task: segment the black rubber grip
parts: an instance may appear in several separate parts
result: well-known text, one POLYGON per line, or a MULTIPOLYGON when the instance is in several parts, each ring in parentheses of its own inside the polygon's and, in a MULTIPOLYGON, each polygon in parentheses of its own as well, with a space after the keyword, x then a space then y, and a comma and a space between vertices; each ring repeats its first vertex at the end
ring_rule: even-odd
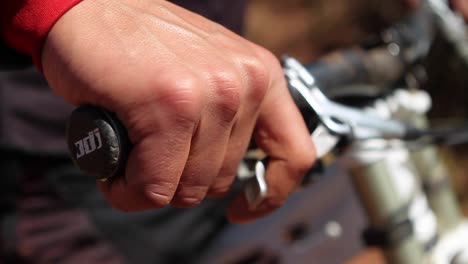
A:
POLYGON ((78 168, 87 174, 95 177, 101 180, 105 180, 119 175, 123 175, 127 159, 132 146, 128 138, 127 131, 119 120, 116 115, 102 108, 90 105, 83 105, 73 111, 68 121, 66 129, 69 152, 73 161, 78 168))

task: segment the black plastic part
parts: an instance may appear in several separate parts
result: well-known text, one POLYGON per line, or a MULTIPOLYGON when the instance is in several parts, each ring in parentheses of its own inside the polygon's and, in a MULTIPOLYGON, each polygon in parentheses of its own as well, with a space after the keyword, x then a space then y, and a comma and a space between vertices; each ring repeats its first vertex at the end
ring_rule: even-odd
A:
POLYGON ((102 108, 90 105, 83 105, 73 111, 67 123, 67 143, 71 157, 76 166, 82 171, 101 180, 105 180, 122 174, 131 148, 131 144, 128 138, 127 131, 118 119, 113 113, 107 111, 102 108))
POLYGON ((366 245, 370 246, 374 246, 384 248, 390 248, 401 243, 402 242, 413 235, 413 229, 411 221, 407 218, 406 220, 386 226, 386 227, 381 229, 371 228, 367 228, 363 233, 363 238, 366 245))

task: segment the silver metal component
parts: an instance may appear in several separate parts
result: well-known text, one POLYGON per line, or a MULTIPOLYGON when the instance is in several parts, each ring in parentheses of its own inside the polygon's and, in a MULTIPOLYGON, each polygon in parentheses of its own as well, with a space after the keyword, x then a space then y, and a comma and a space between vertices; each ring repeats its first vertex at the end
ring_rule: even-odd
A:
POLYGON ((255 172, 251 170, 250 169, 246 162, 243 159, 239 165, 237 169, 237 178, 241 180, 246 180, 254 177, 255 176, 255 172))
POLYGON ((441 0, 427 0, 426 4, 428 8, 436 19, 437 25, 440 30, 443 34, 445 39, 452 44, 454 49, 456 53, 462 60, 466 67, 468 63, 468 36, 466 32, 465 22, 462 16, 452 11, 448 5, 447 1, 441 0))
POLYGON ((332 133, 341 136, 346 136, 355 139, 382 138, 400 138, 404 137, 407 131, 407 126, 399 121, 383 119, 374 114, 365 112, 359 109, 343 105, 336 103, 328 99, 316 85, 312 82, 313 78, 299 62, 292 58, 286 57, 284 61, 285 72, 291 87, 298 91, 301 95, 315 112, 323 125, 332 133))
MULTIPOLYGON (((245 164, 241 164, 238 170, 238 177, 242 179, 249 178, 245 188, 245 196, 251 210, 253 210, 266 198, 268 190, 265 177, 266 165, 263 161, 257 161, 255 165, 254 173, 250 173, 245 164)), ((339 140, 339 137, 332 135, 323 125, 319 125, 311 134, 311 138, 315 146, 317 158, 322 158, 327 154, 335 147, 339 140)))
POLYGON ((448 5, 447 1, 439 0, 427 0, 426 2, 432 12, 435 16, 446 29, 450 28, 450 31, 454 33, 454 35, 459 35, 459 37, 465 36, 465 23, 462 17, 453 12, 448 5))
POLYGON ((339 140, 339 137, 333 135, 329 133, 329 131, 322 125, 318 125, 316 129, 312 132, 311 138, 314 144, 316 152, 316 155, 319 159, 323 157, 327 154, 335 147, 339 140))
POLYGON ((255 210, 267 196, 267 186, 265 177, 266 169, 266 164, 262 161, 257 161, 255 165, 255 177, 252 178, 247 182, 244 193, 249 206, 249 210, 255 210))
POLYGON ((466 264, 468 260, 467 255, 468 257, 467 243, 468 245, 468 223, 465 219, 465 221, 457 226, 451 230, 443 234, 436 246, 428 258, 427 263, 434 264, 440 264, 438 263, 447 264, 466 264))
MULTIPOLYGON (((268 189, 265 178, 266 166, 263 161, 256 161, 254 172, 249 171, 245 164, 241 164, 238 170, 238 178, 244 179, 246 178, 250 178, 247 183, 245 189, 245 196, 251 210, 254 210, 266 197, 268 189)), ((315 146, 317 158, 321 158, 330 152, 335 147, 339 140, 339 137, 332 135, 323 125, 319 125, 312 133, 311 138, 315 146)))
MULTIPOLYGON (((289 57, 283 58, 283 68, 290 87, 298 91, 317 115, 321 123, 311 134, 311 138, 315 145, 317 150, 317 157, 320 158, 330 152, 336 145, 341 137, 349 137, 353 139, 387 138, 400 138, 404 137, 407 131, 407 126, 397 121, 383 118, 372 112, 342 105, 328 99, 316 85, 314 78, 298 61, 289 57)), ((265 179, 266 166, 260 160, 255 167, 255 177, 249 180, 246 187, 245 195, 251 209, 255 209, 262 201, 266 197, 268 189, 265 179)))

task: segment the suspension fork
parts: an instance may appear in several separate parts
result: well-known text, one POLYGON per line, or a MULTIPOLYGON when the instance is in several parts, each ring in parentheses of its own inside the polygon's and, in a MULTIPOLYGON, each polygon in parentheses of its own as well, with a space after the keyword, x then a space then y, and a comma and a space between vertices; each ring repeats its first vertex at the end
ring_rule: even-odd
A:
POLYGON ((381 248, 388 263, 424 263, 425 253, 431 249, 437 241, 438 233, 437 221, 420 186, 416 170, 411 161, 409 153, 402 142, 391 140, 372 139, 354 143, 343 161, 349 169, 354 186, 368 219, 368 226, 362 235, 367 245, 381 248))

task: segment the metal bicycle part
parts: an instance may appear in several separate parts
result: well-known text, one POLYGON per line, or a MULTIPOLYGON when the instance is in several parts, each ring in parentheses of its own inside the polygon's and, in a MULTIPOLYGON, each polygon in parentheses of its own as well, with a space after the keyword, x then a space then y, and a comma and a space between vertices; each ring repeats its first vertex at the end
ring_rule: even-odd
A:
POLYGON ((340 136, 344 136, 359 140, 359 139, 378 138, 405 138, 411 128, 400 122, 389 119, 383 119, 373 114, 369 113, 357 108, 347 106, 334 102, 326 97, 320 89, 315 84, 313 76, 296 60, 290 57, 285 57, 283 61, 284 69, 289 85, 299 93, 317 115, 323 125, 332 133, 340 136))
MULTIPOLYGON (((254 172, 250 174, 250 178, 247 182, 245 188, 245 196, 251 210, 252 210, 259 206, 263 201, 267 197, 268 189, 265 176, 266 170, 268 164, 267 159, 262 160, 258 160, 255 164, 254 172)), ((338 143, 340 138, 334 135, 330 134, 328 130, 322 125, 318 125, 316 129, 312 132, 311 137, 316 149, 316 157, 319 159, 323 157, 333 150, 338 143)), ((245 171, 245 166, 241 165, 237 171, 245 171)), ((247 175, 244 172, 243 175, 247 175)))
POLYGON ((261 161, 257 161, 255 165, 255 174, 253 178, 249 179, 245 187, 244 193, 248 203, 250 209, 252 210, 258 207, 265 198, 266 198, 268 189, 267 190, 267 185, 265 176, 267 164, 266 159, 261 161))
MULTIPOLYGON (((391 119, 385 119, 361 109, 351 107, 340 104, 328 99, 315 83, 314 78, 301 63, 290 57, 283 57, 283 67, 290 89, 299 93, 316 115, 315 117, 319 119, 320 123, 312 132, 311 138, 317 149, 317 158, 321 158, 331 151, 336 145, 340 139, 344 137, 356 140, 374 138, 381 138, 385 139, 394 138, 405 138, 409 133, 413 129, 402 123, 391 119)), ((246 195, 247 200, 253 209, 260 204, 267 194, 267 186, 258 193, 251 193, 256 190, 260 191, 260 185, 266 182, 264 172, 260 175, 255 174, 253 179, 248 183, 246 188, 250 191, 246 195)))

